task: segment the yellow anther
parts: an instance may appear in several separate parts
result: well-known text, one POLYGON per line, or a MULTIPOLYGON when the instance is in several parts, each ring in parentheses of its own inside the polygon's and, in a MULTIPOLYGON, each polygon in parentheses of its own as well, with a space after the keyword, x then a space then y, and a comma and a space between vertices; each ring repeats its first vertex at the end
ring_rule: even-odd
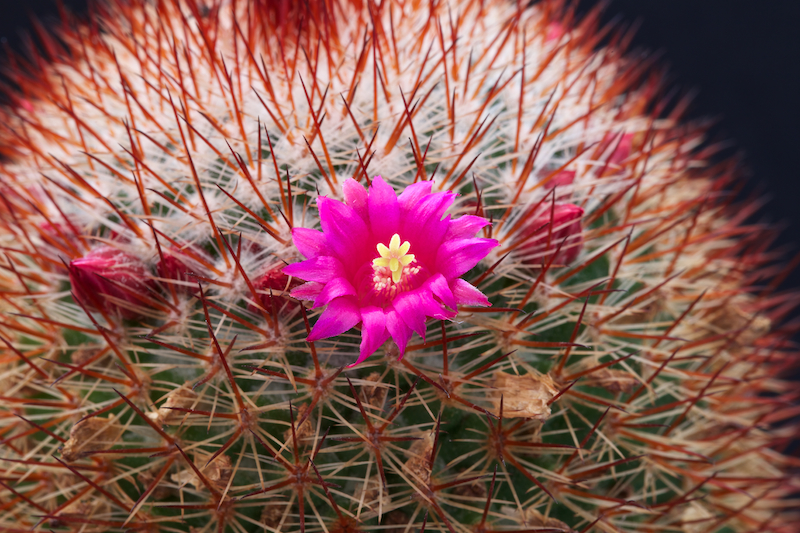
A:
POLYGON ((377 246, 377 250, 381 257, 374 259, 372 264, 378 267, 388 267, 392 274, 392 279, 395 284, 401 280, 403 268, 411 263, 415 258, 415 254, 409 254, 410 244, 407 240, 401 244, 401 240, 399 234, 394 234, 391 239, 388 247, 380 242, 377 246))

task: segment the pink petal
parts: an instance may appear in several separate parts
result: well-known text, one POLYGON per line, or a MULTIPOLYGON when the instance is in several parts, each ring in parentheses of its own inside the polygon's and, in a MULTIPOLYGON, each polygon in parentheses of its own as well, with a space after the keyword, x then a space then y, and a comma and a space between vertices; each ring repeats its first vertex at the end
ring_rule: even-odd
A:
POLYGON ((296 299, 315 300, 323 288, 323 284, 316 282, 307 282, 291 291, 291 296, 296 299))
POLYGON ((299 278, 305 281, 313 281, 325 283, 335 278, 344 276, 344 268, 341 262, 337 258, 330 256, 321 256, 285 266, 282 271, 287 275, 299 278))
POLYGON ((423 288, 411 292, 402 293, 396 297, 392 303, 394 308, 407 326, 420 335, 424 341, 426 328, 425 324, 427 317, 431 317, 439 319, 444 319, 451 318, 455 314, 446 312, 442 306, 434 300, 431 294, 423 288))
POLYGON ((332 300, 316 322, 307 338, 310 343, 321 339, 333 337, 342 334, 357 325, 361 319, 361 315, 353 297, 343 297, 332 300))
POLYGON ((386 317, 383 310, 374 306, 370 306, 361 309, 362 327, 362 340, 360 348, 360 355, 356 362, 348 366, 351 367, 357 365, 365 360, 377 350, 389 337, 389 333, 386 327, 386 317))
POLYGON ((432 182, 430 181, 421 181, 408 186, 404 190, 398 197, 398 201, 402 215, 406 215, 411 209, 415 207, 420 200, 425 196, 431 194, 432 182))
POLYGON ((403 236, 408 235, 408 239, 413 239, 411 253, 415 254, 420 262, 430 264, 435 260, 436 251, 441 244, 450 224, 449 219, 442 220, 444 213, 454 200, 456 195, 448 191, 444 193, 431 194, 422 198, 416 206, 412 208, 403 221, 403 236))
POLYGON ((436 270, 442 273, 446 278, 451 279, 459 277, 471 269, 481 261, 488 253, 493 248, 499 244, 495 239, 472 238, 474 239, 460 239, 445 242, 439 249, 436 258, 436 270))
POLYGON ((353 209, 341 202, 324 197, 319 197, 317 201, 322 229, 327 239, 328 244, 340 258, 346 260, 350 263, 360 260, 363 253, 363 244, 368 241, 369 233, 366 223, 353 209))
POLYGON ((346 204, 350 207, 366 222, 369 220, 368 203, 368 195, 363 185, 351 178, 348 178, 343 184, 343 194, 346 204))
POLYGON ((465 215, 455 220, 451 220, 447 233, 445 235, 445 240, 467 238, 471 238, 475 236, 479 230, 490 224, 489 221, 482 217, 470 215, 465 215))
POLYGON ((487 307, 491 305, 486 296, 479 290, 461 278, 457 278, 452 283, 453 292, 455 297, 459 304, 464 305, 474 305, 487 307))
POLYGON ((408 342, 411 336, 412 331, 411 330, 400 317, 396 310, 390 308, 385 312, 386 322, 386 327, 388 331, 398 347, 400 356, 399 359, 402 359, 408 342))
POLYGON ((338 277, 326 283, 324 287, 314 303, 313 308, 317 308, 325 305, 332 300, 344 296, 355 296, 356 292, 351 283, 344 278, 338 277))
POLYGON ((403 293, 396 297, 392 304, 400 317, 407 326, 413 331, 420 335, 424 341, 426 328, 425 329, 426 316, 425 312, 420 308, 420 299, 415 293, 403 293))
POLYGON ((437 297, 446 305, 450 308, 455 310, 457 307, 457 303, 452 291, 445 277, 441 273, 437 273, 426 281, 426 285, 433 293, 437 297))
POLYGON ((296 227, 292 231, 292 236, 295 245, 302 255, 307 258, 312 258, 323 255, 331 255, 325 236, 322 232, 312 229, 296 227))
MULTIPOLYGON (((368 202, 370 223, 373 235, 379 242, 385 243, 389 241, 394 234, 398 232, 400 212, 398 201, 396 194, 392 187, 385 182, 380 176, 376 176, 373 180, 369 192, 369 197, 368 202)), ((405 240, 406 236, 400 236, 405 240)))

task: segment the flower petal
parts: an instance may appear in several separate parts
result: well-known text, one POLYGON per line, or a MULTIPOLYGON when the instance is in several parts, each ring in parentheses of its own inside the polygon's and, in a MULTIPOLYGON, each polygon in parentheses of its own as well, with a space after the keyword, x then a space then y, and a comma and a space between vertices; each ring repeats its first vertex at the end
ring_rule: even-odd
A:
POLYGON ((460 278, 453 280, 452 284, 453 294, 460 305, 475 305, 487 307, 491 305, 486 296, 478 289, 466 281, 460 278))
POLYGON ((351 283, 344 278, 339 277, 333 279, 325 284, 324 288, 316 299, 313 308, 317 308, 325 305, 332 300, 344 296, 355 296, 356 292, 351 283))
POLYGON ((427 280, 426 284, 437 298, 438 297, 445 305, 454 310, 457 308, 457 301, 445 277, 441 273, 437 273, 427 280))
POLYGON ((341 202, 324 197, 319 197, 317 201, 322 229, 326 236, 328 244, 337 255, 351 265, 360 262, 364 253, 364 243, 368 241, 369 233, 366 223, 361 218, 353 209, 341 202))
MULTIPOLYGON (((368 204, 369 208, 369 219, 373 235, 378 241, 383 243, 392 238, 397 232, 399 227, 400 211, 397 197, 395 192, 392 187, 385 182, 380 176, 376 176, 373 180, 369 192, 368 204)), ((398 247, 400 243, 398 238, 398 247)))
POLYGON ((425 339, 425 324, 427 317, 432 317, 438 319, 448 319, 455 315, 455 313, 448 312, 437 302, 433 298, 431 293, 423 287, 416 290, 400 294, 394 299, 392 304, 394 308, 408 327, 425 339))
POLYGON ((386 327, 386 316, 383 309, 373 306, 369 306, 361 309, 362 327, 362 340, 360 348, 360 354, 356 362, 348 366, 351 367, 357 365, 365 360, 377 350, 389 338, 390 334, 386 327))
POLYGON ((357 305, 354 298, 350 297, 343 297, 332 300, 316 322, 307 338, 310 343, 321 339, 333 337, 342 334, 357 325, 361 320, 361 316, 357 305))
POLYGON ((396 310, 390 308, 387 309, 385 314, 386 320, 386 327, 388 331, 398 347, 399 351, 399 359, 402 359, 408 342, 411 336, 412 331, 411 330, 400 317, 396 310))
POLYGON ((421 181, 408 186, 404 190, 398 197, 398 201, 402 215, 406 215, 423 197, 431 193, 432 185, 432 181, 421 181))
POLYGON ((294 298, 314 301, 323 288, 323 284, 316 282, 307 282, 291 291, 290 295, 294 298))
POLYGON ((448 192, 431 194, 424 197, 412 208, 404 219, 401 229, 403 233, 412 243, 411 250, 423 264, 433 264, 436 256, 436 251, 441 244, 450 225, 449 218, 442 219, 446 211, 455 199, 455 193, 448 192))
POLYGON ((316 230, 297 227, 292 230, 292 235, 294 243, 297 248, 303 256, 309 259, 323 255, 332 255, 324 234, 316 230))
POLYGON ((369 219, 368 204, 368 195, 363 185, 351 178, 348 178, 343 184, 343 194, 346 204, 350 207, 367 223, 369 219))
POLYGON ((406 325, 424 339, 425 337, 425 330, 426 314, 421 307, 421 300, 415 291, 399 294, 392 303, 393 307, 406 325))
POLYGON ((287 275, 299 278, 306 281, 313 281, 325 283, 335 278, 344 276, 344 268, 340 260, 331 256, 321 256, 288 265, 283 268, 283 273, 287 275))
POLYGON ((472 239, 462 239, 447 241, 440 247, 437 253, 435 265, 437 271, 441 272, 446 278, 451 279, 459 277, 471 269, 481 261, 492 248, 496 247, 499 243, 493 239, 474 238, 472 239))
POLYGON ((464 215, 457 219, 450 221, 450 225, 445 236, 445 240, 467 238, 473 238, 479 230, 491 223, 489 221, 482 217, 471 215, 464 215))

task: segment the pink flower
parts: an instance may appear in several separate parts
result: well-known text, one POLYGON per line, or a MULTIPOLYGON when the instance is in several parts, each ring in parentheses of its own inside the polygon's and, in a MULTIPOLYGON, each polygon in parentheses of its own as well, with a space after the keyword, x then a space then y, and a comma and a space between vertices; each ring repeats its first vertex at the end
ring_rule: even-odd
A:
POLYGON ((102 308, 106 310, 117 311, 124 317, 130 319, 138 317, 139 313, 125 305, 108 300, 108 296, 140 307, 144 303, 133 295, 148 296, 149 274, 145 266, 137 257, 107 245, 92 249, 86 256, 71 261, 69 267, 69 276, 74 296, 85 306, 92 309, 102 308))
POLYGON ((284 273, 308 281, 291 293, 293 297, 314 300, 313 308, 327 305, 307 339, 313 341, 338 335, 362 323, 362 340, 357 365, 375 352, 390 337, 395 341, 402 357, 412 332, 417 332, 424 340, 427 318, 450 319, 457 314, 457 305, 491 305, 477 288, 460 278, 499 244, 493 239, 475 238, 476 233, 490 223, 481 217, 466 215, 454 220, 444 214, 457 196, 451 191, 432 193, 430 180, 409 185, 399 196, 380 176, 376 176, 368 192, 356 180, 348 179, 343 185, 344 203, 324 197, 317 198, 322 231, 295 227, 292 237, 298 249, 308 260, 285 266, 284 273))
POLYGON ((583 241, 581 222, 584 211, 581 207, 573 204, 556 203, 551 210, 550 206, 540 212, 521 230, 524 236, 525 241, 520 247, 520 251, 526 255, 534 255, 536 263, 546 264, 550 261, 552 253, 561 246, 559 251, 553 260, 552 264, 564 265, 570 263, 576 259, 582 247, 583 241))

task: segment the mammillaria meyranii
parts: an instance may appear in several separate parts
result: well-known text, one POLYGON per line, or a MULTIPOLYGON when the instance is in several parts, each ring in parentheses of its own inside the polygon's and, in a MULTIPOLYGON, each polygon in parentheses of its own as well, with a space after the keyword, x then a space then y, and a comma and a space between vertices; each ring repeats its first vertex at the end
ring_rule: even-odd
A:
POLYGON ((797 461, 784 448, 797 435, 795 386, 780 377, 798 361, 786 317, 796 299, 774 291, 781 274, 765 226, 746 224, 753 203, 732 209, 724 192, 736 175, 730 162, 712 163, 701 150, 704 128, 681 117, 686 106, 666 100, 661 73, 625 51, 626 37, 602 30, 596 10, 577 21, 565 2, 492 0, 109 0, 98 2, 88 23, 68 20, 7 74, 20 90, 0 113, 0 525, 6 531, 297 533, 509 533, 522 531, 604 533, 796 533, 797 461))

